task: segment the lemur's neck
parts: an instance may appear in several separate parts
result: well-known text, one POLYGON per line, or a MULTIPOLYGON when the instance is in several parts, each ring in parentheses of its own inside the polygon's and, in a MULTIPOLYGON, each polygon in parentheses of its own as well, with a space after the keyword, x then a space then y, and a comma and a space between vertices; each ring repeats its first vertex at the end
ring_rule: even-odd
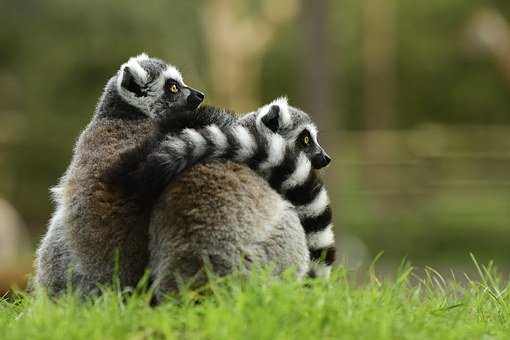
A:
POLYGON ((96 110, 96 114, 98 118, 131 120, 140 120, 146 119, 150 118, 138 108, 126 102, 118 92, 116 85, 116 77, 112 77, 107 84, 104 92, 99 102, 96 110))

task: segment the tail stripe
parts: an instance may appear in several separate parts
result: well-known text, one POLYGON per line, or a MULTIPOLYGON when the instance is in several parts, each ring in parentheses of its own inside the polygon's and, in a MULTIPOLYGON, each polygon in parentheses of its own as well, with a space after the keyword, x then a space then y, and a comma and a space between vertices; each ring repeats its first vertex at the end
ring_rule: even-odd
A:
POLYGON ((239 148, 238 147, 237 153, 234 160, 240 161, 244 161, 248 159, 256 153, 257 149, 257 145, 254 138, 251 134, 245 127, 240 125, 232 127, 232 134, 236 137, 239 148))
POLYGON ((312 217, 301 218, 301 222, 305 232, 309 233, 323 230, 331 224, 332 220, 332 212, 329 204, 322 213, 318 216, 312 217))
POLYGON ((301 185, 290 189, 284 193, 285 197, 292 203, 297 206, 300 206, 311 203, 316 197, 322 189, 323 185, 319 178, 317 176, 316 171, 311 171, 306 181, 301 185))
POLYGON ((307 204, 297 207, 298 215, 299 213, 300 218, 307 217, 314 217, 320 215, 329 204, 329 198, 326 190, 323 186, 320 191, 313 201, 307 204))
POLYGON ((307 236, 307 244, 310 249, 318 249, 326 247, 333 245, 335 241, 331 223, 325 230, 316 232, 308 233, 307 236))
POLYGON ((277 191, 281 191, 282 184, 295 170, 297 162, 290 152, 286 152, 285 157, 281 164, 274 168, 271 172, 268 181, 270 185, 273 189, 277 191))
POLYGON ((182 131, 181 136, 187 143, 187 149, 188 153, 192 155, 193 160, 196 160, 202 157, 206 150, 207 143, 205 139, 197 130, 188 128, 182 131))
POLYGON ((208 131, 209 136, 208 138, 214 146, 215 150, 212 156, 213 157, 215 157, 223 154, 223 152, 227 149, 228 145, 228 141, 225 135, 220 129, 217 125, 211 125, 207 127, 206 128, 207 133, 208 131))

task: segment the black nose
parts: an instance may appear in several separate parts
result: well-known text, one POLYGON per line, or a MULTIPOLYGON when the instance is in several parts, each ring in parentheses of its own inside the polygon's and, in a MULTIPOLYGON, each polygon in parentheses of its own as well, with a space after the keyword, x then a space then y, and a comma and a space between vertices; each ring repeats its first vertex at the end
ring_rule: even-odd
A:
POLYGON ((328 154, 322 153, 319 154, 312 158, 312 164, 313 168, 318 169, 320 169, 326 166, 331 162, 331 159, 328 154))
POLYGON ((191 91, 187 99, 187 105, 189 109, 194 109, 198 107, 202 102, 204 100, 205 96, 204 94, 196 90, 192 89, 189 90, 191 91))

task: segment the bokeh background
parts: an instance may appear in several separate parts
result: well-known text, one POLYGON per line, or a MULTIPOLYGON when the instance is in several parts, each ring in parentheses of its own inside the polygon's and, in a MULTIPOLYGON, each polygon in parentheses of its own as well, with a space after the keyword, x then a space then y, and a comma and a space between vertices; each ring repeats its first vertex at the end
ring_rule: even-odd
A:
POLYGON ((492 259, 504 270, 510 267, 510 6, 509 0, 278 0, 101 1, 97 0, 1 0, 0 5, 0 228, 0 286, 23 281, 31 267, 33 252, 44 231, 52 210, 48 187, 55 185, 69 163, 75 138, 88 122, 105 82, 128 57, 144 51, 179 66, 189 84, 207 92, 207 103, 246 112, 286 93, 292 103, 311 113, 319 123, 321 140, 335 160, 325 173, 332 197, 340 251, 349 266, 367 265, 380 250, 386 252, 379 263, 389 268, 406 257, 414 264, 461 271, 471 267, 470 251, 481 261, 492 259))

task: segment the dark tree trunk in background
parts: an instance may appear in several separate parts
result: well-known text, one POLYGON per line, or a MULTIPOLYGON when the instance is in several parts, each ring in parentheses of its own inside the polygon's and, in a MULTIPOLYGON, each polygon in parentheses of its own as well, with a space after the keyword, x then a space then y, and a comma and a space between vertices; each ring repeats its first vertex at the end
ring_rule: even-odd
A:
POLYGON ((321 129, 331 131, 331 133, 320 134, 326 140, 328 135, 333 135, 333 132, 337 126, 334 117, 339 115, 338 108, 334 107, 333 100, 332 73, 333 73, 331 55, 332 57, 331 40, 330 31, 328 27, 328 14, 330 10, 330 5, 329 0, 301 0, 301 12, 299 20, 302 35, 301 54, 301 69, 300 90, 304 101, 300 104, 304 110, 311 113, 321 129))
MULTIPOLYGON (((332 64, 332 49, 331 42, 333 37, 329 28, 329 18, 330 4, 329 0, 301 0, 301 10, 298 24, 300 25, 301 41, 300 86, 301 97, 303 101, 296 104, 311 115, 321 131, 319 135, 321 143, 333 159, 332 165, 324 174, 329 193, 332 200, 332 205, 335 212, 334 222, 337 245, 341 238, 340 233, 341 227, 340 223, 341 209, 334 203, 339 201, 340 193, 341 174, 335 164, 341 149, 337 143, 339 127, 337 119, 342 112, 334 102, 338 93, 334 90, 333 83, 334 70, 332 64)), ((338 247, 338 257, 341 258, 342 248, 338 247)))

